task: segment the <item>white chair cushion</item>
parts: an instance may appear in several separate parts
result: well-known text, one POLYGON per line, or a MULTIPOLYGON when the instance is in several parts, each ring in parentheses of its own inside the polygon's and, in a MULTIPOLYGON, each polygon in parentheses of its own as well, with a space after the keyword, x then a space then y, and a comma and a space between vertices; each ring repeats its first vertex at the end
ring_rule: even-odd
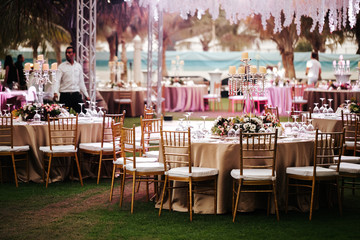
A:
POLYGON ((347 147, 354 147, 355 146, 355 142, 353 141, 345 141, 346 148, 347 147))
POLYGON ((272 170, 270 169, 243 169, 243 175, 240 175, 240 169, 233 169, 230 174, 234 179, 254 180, 276 180, 276 174, 275 172, 275 176, 272 176, 272 170))
POLYGON ((132 100, 130 99, 114 99, 114 102, 119 103, 132 103, 132 100))
POLYGON ((158 159, 159 157, 159 151, 149 151, 145 153, 144 156, 151 158, 154 158, 158 159))
MULTIPOLYGON (((342 162, 355 163, 360 163, 360 157, 352 156, 348 156, 342 155, 341 158, 341 164, 342 162)), ((338 157, 334 157, 334 161, 336 162, 338 161, 338 157)))
MULTIPOLYGON (((142 149, 141 142, 135 142, 135 148, 136 150, 141 149, 142 149)), ((130 149, 132 149, 134 147, 130 144, 125 144, 125 148, 130 149)))
MULTIPOLYGON (((291 174, 305 176, 313 176, 313 171, 314 167, 312 166, 306 166, 304 167, 290 167, 286 168, 286 172, 287 174, 291 174)), ((316 167, 316 176, 335 176, 339 174, 335 171, 337 170, 326 168, 320 167, 316 167)))
POLYGON ((76 153, 77 151, 77 149, 73 146, 75 145, 61 145, 57 146, 53 146, 52 150, 50 150, 50 146, 41 146, 39 149, 40 151, 50 153, 62 153, 60 152, 73 153, 71 152, 76 153))
MULTIPOLYGON (((342 163, 341 161, 339 171, 345 173, 359 174, 360 172, 360 166, 359 164, 349 163, 342 163)), ((338 166, 334 165, 329 167, 332 169, 335 169, 335 171, 337 167, 338 166)))
POLYGON ((133 168, 133 164, 131 163, 126 164, 126 169, 130 171, 145 172, 157 172, 164 171, 164 164, 159 162, 142 163, 138 162, 136 164, 136 169, 133 168))
POLYGON ((203 96, 203 98, 208 99, 216 99, 222 97, 218 94, 207 94, 203 96))
POLYGON ((253 99, 255 101, 266 101, 269 99, 266 97, 258 96, 254 96, 253 99))
POLYGON ((295 98, 293 101, 293 103, 298 104, 306 104, 308 101, 304 99, 299 98, 295 98))
MULTIPOLYGON (((136 163, 147 163, 158 162, 158 159, 157 158, 147 157, 136 157, 136 163)), ((120 158, 119 158, 115 161, 113 161, 113 164, 123 165, 124 163, 124 158, 122 157, 120 158)), ((127 164, 132 162, 131 160, 127 159, 127 164)))
POLYGON ((0 146, 0 152, 16 152, 29 151, 30 149, 31 148, 27 145, 23 145, 25 146, 13 146, 13 148, 10 147, 12 146, 0 146))
MULTIPOLYGON (((79 145, 79 149, 82 150, 95 151, 99 151, 103 150, 104 151, 109 152, 113 151, 113 143, 108 142, 104 142, 103 144, 103 148, 101 148, 101 142, 96 142, 98 143, 80 143, 79 145)), ((120 149, 120 147, 117 147, 116 150, 119 151, 120 149)))
POLYGON ((176 167, 178 168, 173 168, 166 172, 165 174, 169 176, 176 177, 200 177, 213 176, 218 175, 219 171, 218 169, 210 168, 196 167, 192 167, 192 173, 189 173, 189 168, 187 167, 176 167))
POLYGON ((234 96, 230 96, 228 97, 230 101, 231 100, 245 100, 245 97, 241 95, 238 95, 234 96))

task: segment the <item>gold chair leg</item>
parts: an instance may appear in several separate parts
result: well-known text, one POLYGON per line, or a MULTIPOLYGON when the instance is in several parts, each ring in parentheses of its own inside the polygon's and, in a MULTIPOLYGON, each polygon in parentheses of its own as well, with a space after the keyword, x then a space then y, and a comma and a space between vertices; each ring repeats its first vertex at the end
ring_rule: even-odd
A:
POLYGON ((111 184, 110 195, 109 199, 110 203, 112 200, 113 192, 114 184, 115 176, 116 166, 114 163, 113 165, 112 177, 111 184))
POLYGON ((312 182, 312 186, 311 199, 310 212, 309 219, 311 222, 312 218, 312 214, 314 202, 315 188, 315 182, 317 181, 313 180, 312 182))
POLYGON ((78 171, 80 183, 81 183, 81 186, 83 186, 83 182, 82 178, 81 171, 79 163, 77 154, 75 154, 75 159, 78 171))
POLYGON ((16 187, 18 187, 18 182, 16 169, 15 158, 13 151, 11 154, 13 168, 15 181, 16 187))
POLYGON ((276 188, 277 190, 276 186, 276 182, 274 180, 273 183, 273 191, 274 199, 275 209, 277 217, 277 221, 279 221, 279 215, 278 204, 277 199, 276 188))
POLYGON ((192 221, 192 181, 190 177, 189 186, 189 207, 190 217, 190 221, 192 221))
MULTIPOLYGON (((161 212, 162 210, 164 197, 166 189, 167 180, 167 176, 165 176, 164 184, 163 189, 161 196, 161 201, 159 211, 159 216, 161 216, 161 212)), ((171 201, 171 199, 168 200, 171 201)))
POLYGON ((131 215, 133 212, 134 204, 135 192, 136 178, 136 174, 137 173, 133 172, 133 179, 132 190, 132 194, 131 209, 131 215))
POLYGON ((126 175, 126 171, 124 171, 123 174, 121 184, 121 188, 120 186, 121 190, 121 193, 119 206, 122 207, 123 198, 124 192, 125 179, 126 175))
POLYGON ((289 191, 289 178, 290 177, 286 176, 286 191, 285 198, 286 196, 285 203, 285 212, 287 215, 288 211, 288 199, 289 195, 288 197, 289 191))
POLYGON ((101 172, 102 160, 103 155, 103 151, 100 151, 99 165, 98 169, 97 184, 99 184, 100 176, 101 172))
POLYGON ((217 215, 217 175, 214 180, 214 191, 215 189, 214 198, 214 214, 217 215))
POLYGON ((48 169, 46 181, 46 189, 48 187, 49 177, 51 167, 52 155, 51 153, 49 157, 48 169))
POLYGON ((237 212, 238 205, 240 197, 240 189, 241 191, 242 180, 240 179, 238 184, 239 184, 237 192, 237 195, 234 208, 233 217, 233 222, 235 222, 235 220, 237 212))
POLYGON ((29 182, 29 161, 28 152, 26 152, 26 165, 27 179, 28 184, 29 182))

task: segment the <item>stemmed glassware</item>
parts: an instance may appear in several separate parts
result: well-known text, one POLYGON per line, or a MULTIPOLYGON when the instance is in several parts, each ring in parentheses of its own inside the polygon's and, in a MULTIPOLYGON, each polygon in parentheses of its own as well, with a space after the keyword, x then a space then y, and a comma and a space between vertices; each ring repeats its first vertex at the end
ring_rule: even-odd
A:
POLYGON ((5 104, 8 106, 9 116, 11 115, 11 105, 13 104, 5 104))
POLYGON ((2 110, 4 111, 4 115, 2 116, 8 116, 7 113, 8 110, 6 109, 2 110))
POLYGON ((208 116, 201 116, 201 117, 203 120, 203 129, 202 129, 204 133, 207 133, 206 124, 205 126, 205 121, 208 116))
POLYGON ((184 118, 179 118, 180 123, 179 124, 179 128, 178 126, 177 131, 183 131, 184 129, 184 125, 183 124, 184 118))
POLYGON ((36 113, 35 114, 33 118, 34 122, 41 122, 41 115, 39 114, 38 113, 39 110, 35 110, 36 113))
POLYGON ((191 128, 190 123, 190 118, 192 114, 192 112, 186 112, 187 116, 188 115, 187 119, 188 123, 188 127, 189 125, 191 128))
POLYGON ((98 114, 97 112, 98 117, 103 117, 104 116, 104 112, 102 111, 103 107, 98 107, 99 109, 98 114))
POLYGON ((86 112, 85 117, 86 117, 91 119, 92 117, 90 108, 85 108, 86 112))
POLYGON ((310 123, 307 125, 307 131, 310 131, 311 132, 315 130, 314 126, 312 124, 312 120, 314 119, 308 119, 306 120, 310 123))
POLYGON ((332 103, 333 99, 328 99, 329 103, 329 109, 328 107, 327 112, 332 114, 333 112, 334 114, 334 111, 331 106, 331 101, 332 103))
POLYGON ((84 103, 79 103, 80 107, 81 105, 81 110, 78 116, 79 117, 85 117, 86 116, 84 112, 83 111, 83 107, 84 103))
POLYGON ((322 112, 323 114, 324 107, 324 103, 323 103, 325 99, 326 98, 320 98, 321 102, 322 102, 321 105, 320 110, 319 108, 321 114, 322 112))
POLYGON ((235 137, 236 133, 236 131, 232 128, 228 131, 228 135, 226 136, 231 137, 235 137))
POLYGON ((298 132, 299 131, 297 122, 297 118, 300 116, 296 115, 292 115, 293 120, 294 118, 294 123, 292 129, 291 128, 292 132, 298 132))
MULTIPOLYGON (((264 129, 264 123, 261 128, 259 130, 260 133, 262 133, 266 131, 265 127, 264 129)), ((261 115, 260 117, 262 121, 263 123, 263 121, 265 117, 266 116, 261 115)), ((288 118, 288 121, 290 124, 289 120, 288 118)), ((288 110, 287 112, 289 112, 288 110)))
POLYGON ((315 106, 313 110, 313 113, 320 113, 319 106, 318 108, 318 103, 314 103, 315 106))
POLYGON ((349 105, 350 100, 345 100, 346 104, 345 108, 344 113, 349 113, 350 112, 349 105))
POLYGON ((328 109, 327 108, 328 104, 323 104, 324 107, 323 112, 325 115, 328 113, 328 109))

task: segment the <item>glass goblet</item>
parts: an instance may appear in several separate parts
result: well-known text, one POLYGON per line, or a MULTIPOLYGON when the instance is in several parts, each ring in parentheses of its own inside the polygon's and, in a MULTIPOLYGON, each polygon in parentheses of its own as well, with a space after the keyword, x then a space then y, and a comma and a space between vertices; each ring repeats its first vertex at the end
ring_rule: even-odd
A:
POLYGON ((12 104, 5 104, 9 107, 8 108, 9 113, 11 113, 11 108, 12 104))
POLYGON ((329 105, 327 104, 323 104, 324 106, 323 112, 326 116, 328 112, 327 106, 329 105))
POLYGON ((334 99, 328 99, 329 103, 329 109, 328 107, 327 112, 332 114, 333 112, 334 114, 334 110, 332 109, 331 104, 333 100, 334 99))
POLYGON ((103 107, 98 107, 99 109, 98 114, 97 112, 98 117, 103 117, 104 116, 104 112, 102 111, 103 107))
POLYGON ((230 137, 235 137, 236 133, 236 132, 232 127, 228 132, 227 136, 230 137))
POLYGON ((324 102, 325 98, 320 98, 321 102, 321 106, 319 110, 320 110, 320 113, 322 113, 324 109, 324 102))
POLYGON ((314 126, 312 124, 312 120, 314 119, 308 119, 309 124, 307 126, 307 131, 311 132, 315 130, 314 126))
POLYGON ((84 103, 79 103, 80 107, 81 105, 81 110, 78 116, 78 117, 82 117, 82 118, 86 116, 84 112, 83 111, 83 107, 84 103))
POLYGON ((313 113, 320 113, 319 106, 318 108, 318 103, 314 103, 315 106, 313 110, 313 113))
POLYGON ((34 122, 40 122, 41 121, 41 117, 39 113, 38 115, 38 111, 40 110, 35 110, 36 113, 35 114, 33 118, 34 122))

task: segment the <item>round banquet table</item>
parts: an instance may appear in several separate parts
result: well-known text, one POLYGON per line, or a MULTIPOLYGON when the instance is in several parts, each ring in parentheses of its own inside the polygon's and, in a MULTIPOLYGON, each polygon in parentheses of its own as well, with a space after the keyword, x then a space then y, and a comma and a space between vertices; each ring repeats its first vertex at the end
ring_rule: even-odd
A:
POLYGON ((143 115, 144 107, 144 97, 146 93, 146 89, 144 88, 135 88, 131 89, 100 89, 99 91, 102 96, 107 104, 108 106, 108 112, 111 113, 118 113, 118 105, 114 103, 114 99, 116 99, 120 97, 122 93, 126 93, 130 92, 131 94, 132 105, 131 112, 126 114, 129 116, 134 117, 138 116, 143 115))
POLYGON ((191 111, 205 111, 203 96, 208 92, 208 86, 203 84, 197 84, 199 85, 185 86, 187 85, 173 86, 164 86, 165 106, 165 111, 175 112, 180 111, 180 112, 191 111))
MULTIPOLYGON (((29 181, 42 182, 43 167, 42 162, 43 155, 39 148, 41 146, 49 146, 48 127, 47 122, 42 122, 39 124, 31 124, 24 122, 14 122, 14 146, 26 145, 30 145, 29 160, 29 181)), ((100 121, 90 123, 88 119, 83 121, 79 120, 77 137, 78 143, 87 142, 97 142, 101 141, 101 136, 102 122, 100 121)), ((69 174, 71 165, 66 158, 56 161, 53 163, 62 167, 52 167, 50 177, 51 182, 64 180, 69 174)), ((19 161, 17 169, 18 176, 20 180, 25 181, 26 179, 26 168, 19 161)), ((81 164, 83 178, 93 174, 86 166, 85 164, 81 164)), ((83 159, 79 159, 80 163, 83 159)))
MULTIPOLYGON (((224 213, 231 212, 232 204, 232 178, 230 175, 231 169, 239 168, 240 148, 240 144, 233 142, 210 142, 204 139, 204 142, 192 142, 191 147, 192 159, 194 166, 215 168, 219 169, 218 186, 217 213, 224 213)), ((289 141, 285 140, 279 140, 276 161, 277 187, 278 205, 280 210, 285 208, 286 168, 292 166, 302 166, 309 165, 313 159, 313 153, 314 141, 307 139, 303 140, 289 141)), ((267 196, 260 194, 246 193, 241 196, 239 206, 239 211, 252 211, 259 208, 266 208, 267 196)), ((213 214, 213 195, 206 195, 194 194, 194 213, 213 214)), ((173 210, 187 212, 187 203, 186 199, 187 193, 187 189, 177 189, 173 191, 173 210)), ((297 207, 302 211, 306 211, 309 209, 307 196, 297 196, 297 207)), ((165 209, 169 206, 166 200, 163 205, 165 209)))
POLYGON ((327 98, 328 99, 333 99, 331 106, 335 111, 342 103, 345 103, 345 100, 349 100, 354 97, 359 103, 360 99, 360 90, 328 90, 320 89, 308 88, 304 90, 304 99, 308 99, 308 107, 310 107, 314 108, 314 103, 319 103, 319 107, 321 106, 321 102, 320 98, 325 98, 324 104, 328 104, 327 98))
POLYGON ((266 88, 267 92, 268 100, 268 104, 274 107, 278 107, 279 113, 279 115, 287 115, 286 111, 291 111, 292 103, 292 98, 291 87, 283 86, 285 87, 270 87, 266 88))

